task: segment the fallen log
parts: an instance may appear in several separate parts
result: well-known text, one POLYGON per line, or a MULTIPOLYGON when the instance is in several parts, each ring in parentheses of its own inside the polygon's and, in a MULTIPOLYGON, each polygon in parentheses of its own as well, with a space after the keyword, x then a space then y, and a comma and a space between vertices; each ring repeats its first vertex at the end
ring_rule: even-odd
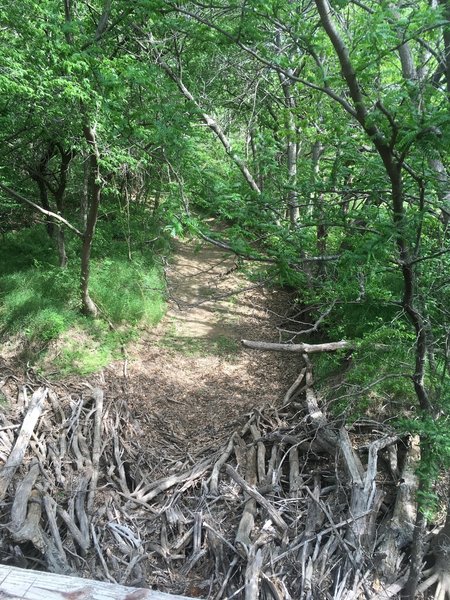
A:
POLYGON ((40 600, 44 597, 53 600, 66 600, 70 598, 75 598, 95 600, 195 600, 191 597, 168 594, 148 589, 127 587, 103 582, 38 571, 17 568, 4 565, 0 565, 0 595, 11 600, 19 599, 30 600, 40 600))
POLYGON ((7 491, 16 471, 22 462, 31 437, 35 427, 41 415, 48 390, 44 388, 40 388, 33 393, 28 411, 24 419, 18 436, 14 446, 7 460, 0 473, 0 502, 5 498, 7 491))
POLYGON ((259 350, 288 352, 305 353, 309 354, 310 353, 331 352, 343 349, 351 349, 352 345, 348 342, 344 340, 334 342, 319 344, 310 344, 304 343, 296 344, 274 343, 246 340, 241 340, 242 345, 246 347, 259 350))

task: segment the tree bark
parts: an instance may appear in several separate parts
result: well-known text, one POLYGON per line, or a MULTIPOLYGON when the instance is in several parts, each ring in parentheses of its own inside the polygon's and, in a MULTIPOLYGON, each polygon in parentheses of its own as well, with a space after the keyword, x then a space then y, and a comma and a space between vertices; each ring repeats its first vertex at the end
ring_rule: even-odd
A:
MULTIPOLYGON (((323 200, 323 194, 314 192, 314 207, 317 219, 317 248, 319 256, 326 253, 326 246, 327 230, 324 221, 323 200)), ((313 181, 316 186, 320 171, 320 160, 324 149, 320 141, 316 141, 313 145, 312 152, 313 181)))
POLYGON ((286 135, 286 150, 288 177, 288 183, 287 206, 291 227, 295 227, 299 219, 298 195, 296 187, 297 185, 297 153, 298 149, 297 138, 297 132, 294 114, 295 104, 295 100, 292 94, 292 84, 291 80, 280 73, 279 75, 282 89, 284 95, 286 111, 285 124, 287 132, 286 135))
MULTIPOLYGON (((46 172, 48 165, 56 150, 54 143, 50 143, 39 161, 37 167, 30 170, 30 175, 37 185, 39 192, 39 199, 42 206, 45 210, 50 211, 50 206, 48 198, 48 189, 46 183, 46 172)), ((48 236, 52 239, 54 238, 54 223, 49 216, 46 220, 46 228, 48 236)))
POLYGON ((83 129, 85 138, 90 149, 89 160, 89 205, 81 253, 81 300, 83 313, 94 317, 98 315, 98 310, 95 304, 90 297, 89 292, 90 262, 92 243, 98 216, 98 212, 101 199, 101 191, 99 158, 99 154, 96 137, 95 128, 88 124, 83 129))
POLYGON ((450 23, 450 0, 439 0, 439 4, 444 7, 444 15, 447 22, 443 27, 444 53, 445 75, 447 95, 450 102, 450 23))
MULTIPOLYGON (((55 201, 58 215, 64 216, 64 201, 68 175, 69 171, 69 166, 74 154, 72 150, 65 151, 61 145, 55 142, 51 142, 38 164, 37 168, 30 171, 31 176, 38 186, 41 206, 47 211, 51 210, 48 193, 50 191, 55 201), (57 153, 58 150, 60 154, 60 164, 57 185, 55 186, 51 184, 47 172, 47 168, 50 161, 57 153)), ((65 248, 65 241, 64 230, 59 224, 57 227, 49 215, 46 222, 47 232, 50 238, 55 241, 59 258, 59 266, 63 268, 67 267, 67 256, 65 248)))
MULTIPOLYGON (((69 170, 69 166, 74 154, 72 150, 66 151, 60 145, 59 148, 61 159, 59 173, 58 185, 54 191, 54 196, 57 208, 59 214, 63 215, 65 208, 65 195, 69 170)), ((59 266, 64 269, 67 265, 67 256, 65 246, 65 239, 63 227, 58 226, 55 233, 59 257, 59 266)))

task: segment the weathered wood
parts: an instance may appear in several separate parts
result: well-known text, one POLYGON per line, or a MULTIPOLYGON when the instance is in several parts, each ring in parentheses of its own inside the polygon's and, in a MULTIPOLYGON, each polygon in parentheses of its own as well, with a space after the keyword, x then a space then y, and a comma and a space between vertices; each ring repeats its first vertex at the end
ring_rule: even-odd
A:
MULTIPOLYGON (((244 559, 248 558, 250 550, 252 546, 251 534, 254 528, 256 512, 256 500, 247 492, 243 494, 246 500, 236 534, 235 541, 235 545, 238 551, 244 559)), ((256 451, 253 444, 247 449, 246 456, 245 476, 249 483, 248 483, 234 471, 230 465, 225 465, 226 472, 234 479, 233 474, 240 478, 238 479, 245 484, 244 486, 240 483, 241 487, 245 490, 245 486, 256 485, 257 481, 256 464, 256 451), (228 468, 234 472, 228 473, 228 468)))
MULTIPOLYGON (((175 445, 156 469, 140 460, 141 447, 133 439, 137 421, 124 403, 113 403, 104 410, 92 390, 85 398, 50 395, 51 407, 40 421, 38 435, 27 445, 25 457, 7 490, 3 523, 11 553, 46 565, 54 584, 50 585, 32 571, 33 581, 14 575, 18 588, 3 588, 0 570, 0 597, 65 600, 69 598, 125 600, 166 600, 186 598, 139 588, 155 582, 160 588, 180 593, 179 583, 186 579, 185 593, 219 600, 239 595, 250 600, 262 597, 308 599, 328 596, 340 600, 363 596, 388 600, 402 590, 408 568, 402 548, 398 548, 395 574, 387 575, 384 544, 392 522, 379 512, 384 488, 396 484, 400 499, 403 479, 398 482, 395 455, 385 486, 377 481, 379 451, 394 448, 396 437, 380 437, 374 426, 362 439, 343 429, 338 436, 337 423, 329 421, 323 399, 315 391, 311 357, 304 352, 305 365, 284 407, 253 410, 221 447, 184 458, 184 450, 175 445), (64 577, 83 573, 109 583, 76 579, 78 587, 68 586, 64 577), (101 469, 102 487, 93 480, 95 468, 101 469), (39 467, 33 466, 32 455, 37 454, 39 467), (359 458, 361 450, 368 456, 363 464, 359 458), (139 589, 122 587, 127 582, 139 589)), ((421 590, 437 584, 445 592, 449 589, 448 556, 443 552, 436 569, 424 573, 421 590)), ((386 511, 393 509, 393 493, 386 494, 386 511)), ((15 439, 12 433, 5 454, 10 455, 15 439)), ((24 392, 25 401, 21 421, 31 405, 24 392)), ((395 542, 400 532, 393 531, 395 542)))
POLYGON ((294 382, 287 391, 283 400, 283 406, 286 406, 297 393, 303 380, 304 380, 306 371, 306 367, 304 367, 294 382))
POLYGON ((387 437, 376 440, 369 446, 369 457, 366 471, 352 446, 351 441, 345 428, 340 429, 340 446, 352 484, 352 488, 350 504, 350 513, 355 519, 347 533, 347 537, 355 548, 355 556, 357 561, 361 560, 363 550, 373 545, 374 541, 370 536, 375 534, 373 510, 378 512, 383 496, 376 488, 378 452, 382 449, 397 441, 397 437, 387 437), (359 518, 363 515, 367 515, 367 518, 359 518))
POLYGON ((21 465, 32 434, 43 409, 44 402, 47 396, 47 389, 43 388, 39 388, 32 396, 31 402, 22 424, 19 434, 12 450, 7 460, 0 473, 0 502, 4 499, 10 484, 18 467, 21 465))
POLYGON ((141 490, 133 492, 132 496, 143 502, 148 502, 163 492, 180 483, 188 485, 201 477, 209 469, 212 459, 210 458, 206 458, 196 465, 190 470, 179 475, 172 475, 166 478, 151 483, 146 489, 151 491, 145 491, 141 490))
POLYGON ((102 443, 102 427, 103 405, 104 394, 102 390, 96 387, 93 391, 92 395, 95 401, 94 434, 92 454, 92 473, 87 503, 87 510, 90 514, 93 509, 95 496, 99 474, 99 465, 102 443))
POLYGON ((31 492, 27 515, 25 520, 19 530, 12 533, 13 540, 17 543, 31 542, 37 549, 44 553, 46 548, 46 545, 40 523, 42 511, 41 498, 39 493, 36 489, 31 492))
POLYGON ((420 460, 420 446, 418 437, 414 436, 411 440, 405 459, 397 492, 393 513, 388 525, 383 541, 379 548, 379 552, 385 555, 381 570, 386 580, 390 583, 396 580, 403 557, 404 548, 412 542, 417 511, 416 495, 418 487, 418 481, 416 470, 420 460))
POLYGON ((277 527, 284 531, 284 530, 288 529, 288 525, 273 506, 254 488, 250 485, 229 465, 225 465, 225 469, 227 473, 248 495, 256 500, 267 512, 269 516, 277 527))
POLYGON ((259 597, 259 583, 260 575, 263 563, 263 557, 262 550, 257 548, 252 547, 247 564, 245 575, 245 600, 257 600, 259 597))
POLYGON ((342 340, 338 342, 334 342, 319 344, 309 344, 305 343, 295 344, 273 343, 245 340, 241 340, 242 345, 246 347, 259 350, 304 353, 310 353, 331 352, 343 349, 349 349, 352 347, 349 342, 342 340))
POLYGON ((210 494, 217 496, 218 494, 218 484, 219 474, 221 469, 232 453, 235 441, 235 434, 233 433, 226 447, 214 465, 211 475, 210 480, 210 494))
POLYGON ((17 487, 11 512, 11 520, 10 527, 11 531, 18 531, 26 519, 28 503, 32 489, 39 473, 39 465, 37 459, 34 459, 27 474, 17 487))
POLYGON ((7 597, 11 600, 66 600, 70 598, 84 600, 195 600, 191 597, 168 594, 148 589, 128 587, 91 580, 22 569, 8 566, 0 565, 0 597, 7 597))

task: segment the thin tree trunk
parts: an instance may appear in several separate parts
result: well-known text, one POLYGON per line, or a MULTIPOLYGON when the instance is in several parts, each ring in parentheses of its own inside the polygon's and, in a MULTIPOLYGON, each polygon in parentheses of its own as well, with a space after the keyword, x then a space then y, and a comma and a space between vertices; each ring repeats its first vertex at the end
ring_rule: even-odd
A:
MULTIPOLYGON (((39 162, 35 170, 34 167, 30 172, 31 177, 36 183, 38 187, 40 203, 45 210, 50 211, 51 209, 48 197, 48 190, 46 180, 46 171, 49 163, 55 152, 55 143, 50 142, 45 152, 39 161, 39 162)), ((54 224, 51 218, 47 217, 46 222, 46 228, 48 236, 53 240, 54 234, 54 224)))
POLYGON ((96 139, 95 128, 90 125, 84 125, 84 136, 90 148, 89 163, 89 206, 81 253, 81 295, 82 311, 86 314, 95 317, 98 313, 98 309, 90 297, 89 292, 90 262, 92 243, 98 216, 98 212, 101 199, 100 168, 99 165, 99 153, 96 139))
POLYGON ((66 268, 68 260, 65 245, 65 236, 64 231, 62 227, 58 225, 56 229, 56 240, 58 252, 59 260, 59 268, 66 268))
POLYGON ((295 104, 295 100, 292 95, 292 85, 289 79, 285 78, 284 75, 280 74, 281 84, 285 100, 286 111, 285 124, 287 132, 286 149, 288 176, 288 185, 287 204, 290 223, 293 228, 298 223, 299 217, 298 196, 296 187, 297 185, 297 132, 294 114, 295 104))
POLYGON ((444 7, 444 15, 446 22, 443 26, 444 54, 446 87, 447 91, 447 96, 450 102, 450 23, 450 0, 439 0, 439 4, 444 7))
POLYGON ((262 194, 264 188, 264 178, 261 171, 258 154, 256 138, 255 137, 255 131, 252 129, 250 129, 249 134, 249 139, 251 151, 252 161, 254 166, 255 174, 258 186, 262 194))
MULTIPOLYGON (((59 145, 59 149, 61 156, 61 161, 60 165, 58 186, 53 193, 59 215, 64 215, 65 207, 65 195, 69 170, 69 166, 74 154, 72 150, 65 152, 63 148, 59 145)), ((59 258, 59 266, 64 269, 67 265, 67 257, 65 245, 65 236, 63 228, 59 225, 56 229, 55 234, 59 258)))
POLYGON ((89 204, 89 191, 90 169, 90 164, 89 157, 83 157, 83 186, 81 199, 80 212, 80 216, 82 224, 83 232, 86 228, 89 204))
POLYGON ((415 600, 418 586, 423 571, 422 566, 424 555, 424 539, 426 531, 426 518, 423 513, 419 510, 417 514, 411 550, 410 565, 410 571, 408 580, 402 592, 401 596, 402 600, 415 600))
POLYGON ((445 227, 448 226, 450 219, 450 184, 447 171, 441 159, 437 156, 433 158, 429 158, 428 162, 436 177, 438 187, 437 192, 441 205, 440 209, 442 216, 442 221, 445 227))
MULTIPOLYGON (((299 217, 298 196, 296 187, 297 185, 297 155, 298 151, 297 136, 297 131, 294 113, 296 105, 292 92, 293 83, 291 77, 292 73, 289 69, 287 74, 279 72, 278 75, 284 98, 284 117, 286 149, 287 176, 288 188, 286 207, 291 227, 295 227, 298 223, 299 217)), ((282 31, 278 29, 275 35, 275 43, 280 56, 285 55, 285 50, 283 46, 283 36, 282 31)))
MULTIPOLYGON (((317 223, 317 248, 319 254, 324 254, 326 251, 326 246, 327 230, 324 221, 323 200, 324 202, 323 194, 314 191, 314 205, 317 223)), ((324 149, 320 141, 316 141, 313 145, 312 152, 313 181, 316 185, 320 170, 320 159, 324 149)))
MULTIPOLYGON (((43 178, 38 176, 33 177, 38 187, 39 193, 39 199, 40 203, 45 210, 50 211, 50 206, 48 198, 48 192, 47 187, 43 178)), ((54 238, 55 226, 51 218, 47 218, 46 221, 45 226, 48 236, 52 239, 54 238)))

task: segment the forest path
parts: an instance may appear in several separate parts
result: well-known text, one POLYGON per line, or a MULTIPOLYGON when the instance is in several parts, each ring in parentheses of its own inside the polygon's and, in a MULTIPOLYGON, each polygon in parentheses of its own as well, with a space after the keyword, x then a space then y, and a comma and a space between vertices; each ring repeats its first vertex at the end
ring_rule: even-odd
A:
MULTIPOLYGON (((285 354, 260 353, 242 348, 240 342, 241 338, 277 341, 277 327, 289 305, 286 291, 270 290, 248 279, 238 271, 235 256, 211 245, 200 244, 196 241, 176 241, 174 253, 166 272, 170 308, 162 322, 128 350, 127 378, 121 390, 142 426, 146 447, 154 451, 161 446, 161 436, 189 452, 198 451, 225 438, 235 428, 240 417, 254 408, 279 404, 297 373, 299 357, 285 354)), ((117 392, 121 364, 117 363, 104 371, 106 382, 117 392)))

